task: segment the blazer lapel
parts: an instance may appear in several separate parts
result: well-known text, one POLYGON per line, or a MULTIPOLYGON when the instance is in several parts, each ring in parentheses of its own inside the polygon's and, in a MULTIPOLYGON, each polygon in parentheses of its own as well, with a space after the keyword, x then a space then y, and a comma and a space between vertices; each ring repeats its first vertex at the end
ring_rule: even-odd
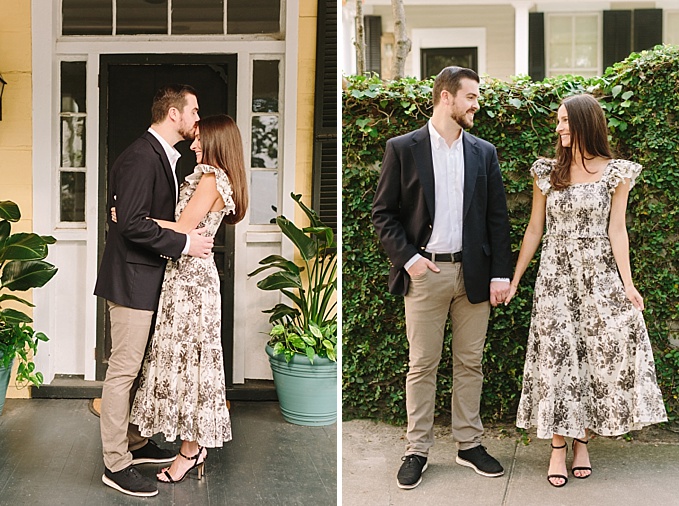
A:
POLYGON ((166 153, 163 147, 153 134, 152 134, 147 131, 144 135, 161 159, 163 166, 165 175, 175 197, 175 203, 177 199, 178 189, 176 188, 174 175, 166 153))
POLYGON ((432 221, 434 220, 435 212, 435 200, 434 179, 433 162, 431 148, 431 142, 427 124, 414 133, 411 148, 412 154, 415 161, 419 178, 424 194, 425 199, 432 221))
POLYGON ((463 210, 463 220, 464 220, 471 206, 471 201, 474 194, 475 186, 479 169, 479 164, 478 147, 474 138, 465 132, 463 133, 464 177, 463 210))

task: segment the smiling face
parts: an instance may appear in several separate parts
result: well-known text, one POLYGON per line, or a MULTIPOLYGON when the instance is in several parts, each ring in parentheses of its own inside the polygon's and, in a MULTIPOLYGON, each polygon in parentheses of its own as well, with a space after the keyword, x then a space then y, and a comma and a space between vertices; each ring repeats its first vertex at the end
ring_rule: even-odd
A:
POLYGON ((478 99, 479 95, 479 83, 471 79, 464 78, 460 80, 460 87, 454 97, 447 89, 442 92, 442 97, 452 120, 465 129, 469 129, 473 126, 474 120, 474 115, 479 109, 478 99))
POLYGON ((200 139, 200 133, 199 128, 197 125, 195 128, 195 136, 193 141, 190 147, 191 150, 195 152, 196 156, 196 161, 198 164, 202 163, 202 149, 200 139))
POLYGON ((571 139, 569 126, 568 119, 568 113, 565 106, 561 105, 557 112, 557 122, 556 133, 560 136, 560 140, 562 147, 571 147, 571 139))

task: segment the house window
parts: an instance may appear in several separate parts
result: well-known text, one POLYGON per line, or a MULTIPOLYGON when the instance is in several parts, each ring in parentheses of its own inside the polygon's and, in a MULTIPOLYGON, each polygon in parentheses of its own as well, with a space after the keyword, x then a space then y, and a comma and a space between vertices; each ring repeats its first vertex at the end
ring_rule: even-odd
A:
POLYGON ((584 76, 594 76, 600 74, 600 16, 598 12, 590 14, 550 14, 547 18, 546 55, 548 76, 567 74, 572 74, 584 76))
POLYGON ((251 185, 250 224, 268 224, 274 219, 280 209, 279 204, 279 144, 280 114, 279 110, 280 94, 280 60, 253 59, 251 123, 251 140, 250 161, 251 185))
POLYGON ((665 38, 664 42, 668 44, 679 45, 679 11, 672 12, 666 12, 666 23, 665 38))
POLYGON ((478 72, 478 51, 476 47, 469 47, 465 48, 425 48, 421 49, 420 65, 421 65, 421 76, 424 78, 435 76, 445 67, 453 65, 471 69, 478 72))
POLYGON ((196 34, 279 34, 281 30, 281 0, 71 0, 62 0, 62 35, 129 35, 152 34, 173 35, 196 34))
POLYGON ((61 108, 59 117, 60 129, 59 196, 59 221, 80 228, 84 227, 85 218, 86 140, 86 62, 80 62, 62 61, 61 66, 61 108))

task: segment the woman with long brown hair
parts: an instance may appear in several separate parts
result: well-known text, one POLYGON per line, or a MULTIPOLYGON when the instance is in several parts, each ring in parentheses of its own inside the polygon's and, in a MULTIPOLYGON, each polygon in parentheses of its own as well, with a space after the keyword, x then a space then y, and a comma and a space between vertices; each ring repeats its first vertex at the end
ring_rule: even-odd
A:
POLYGON ((573 457, 571 471, 575 478, 586 479, 593 473, 587 448, 589 431, 606 436, 617 436, 667 419, 661 393, 657 385, 652 351, 642 312, 644 308, 643 300, 632 281, 625 216, 629 192, 641 170, 638 163, 613 158, 609 145, 606 119, 602 108, 593 96, 585 94, 566 98, 558 110, 556 160, 538 159, 530 169, 534 178, 531 216, 522 244, 506 304, 515 294, 520 280, 542 239, 542 252, 536 281, 521 396, 517 416, 517 426, 523 428, 537 427, 537 438, 551 439, 552 452, 547 479, 553 487, 562 487, 568 482, 566 437, 573 437, 573 457))
MULTIPOLYGON (((226 402, 225 381, 221 343, 221 301, 219 279, 214 259, 212 254, 205 259, 183 255, 178 261, 168 261, 161 293, 154 332, 144 361, 140 385, 133 403, 130 420, 139 426, 140 432, 149 436, 161 431, 170 442, 179 437, 182 441, 179 455, 169 468, 163 469, 157 476, 160 482, 174 483, 182 481, 194 467, 201 479, 208 448, 220 447, 231 438, 231 424, 226 402)), ((234 225, 244 217, 248 202, 243 146, 239 130, 233 119, 224 114, 200 119, 191 148, 196 154, 198 165, 180 188, 179 199, 175 212, 176 222, 155 220, 163 227, 186 233, 198 227, 205 227, 207 235, 215 236, 222 220, 234 225)))

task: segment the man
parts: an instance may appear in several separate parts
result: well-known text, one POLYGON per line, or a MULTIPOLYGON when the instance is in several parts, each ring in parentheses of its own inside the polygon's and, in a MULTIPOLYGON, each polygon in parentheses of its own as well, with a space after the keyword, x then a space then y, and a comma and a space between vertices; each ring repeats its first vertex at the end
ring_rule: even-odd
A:
POLYGON ((502 302, 508 293, 512 269, 509 227, 504 190, 495 147, 463 130, 472 128, 474 114, 478 110, 479 77, 473 70, 447 66, 436 78, 433 90, 433 114, 428 124, 418 130, 388 141, 373 205, 373 224, 391 263, 389 292, 405 296, 406 327, 409 346, 409 369, 406 381, 406 404, 408 421, 406 453, 396 479, 400 488, 409 489, 418 486, 427 467, 428 453, 434 442, 433 431, 437 370, 441 355, 446 316, 451 315, 453 365, 452 435, 458 449, 457 462, 485 476, 501 476, 504 472, 503 467, 480 446, 483 429, 479 413, 483 377, 481 365, 490 307, 502 302))
POLYGON ((169 463, 176 457, 171 451, 161 449, 151 440, 141 436, 136 426, 129 424, 129 410, 138 385, 137 379, 150 333, 154 313, 157 308, 167 258, 177 259, 182 254, 206 258, 212 249, 214 239, 201 236, 203 229, 197 229, 186 235, 162 228, 148 217, 174 221, 174 211, 178 194, 178 186, 175 171, 180 154, 173 146, 179 141, 193 139, 199 118, 196 90, 187 85, 170 85, 160 89, 152 102, 152 126, 118 157, 109 174, 107 209, 116 208, 116 222, 108 212, 108 234, 94 293, 106 299, 110 316, 112 348, 103 389, 100 422, 105 470, 102 480, 106 485, 130 495, 148 497, 158 493, 155 483, 140 474, 132 465, 144 463, 169 463))

